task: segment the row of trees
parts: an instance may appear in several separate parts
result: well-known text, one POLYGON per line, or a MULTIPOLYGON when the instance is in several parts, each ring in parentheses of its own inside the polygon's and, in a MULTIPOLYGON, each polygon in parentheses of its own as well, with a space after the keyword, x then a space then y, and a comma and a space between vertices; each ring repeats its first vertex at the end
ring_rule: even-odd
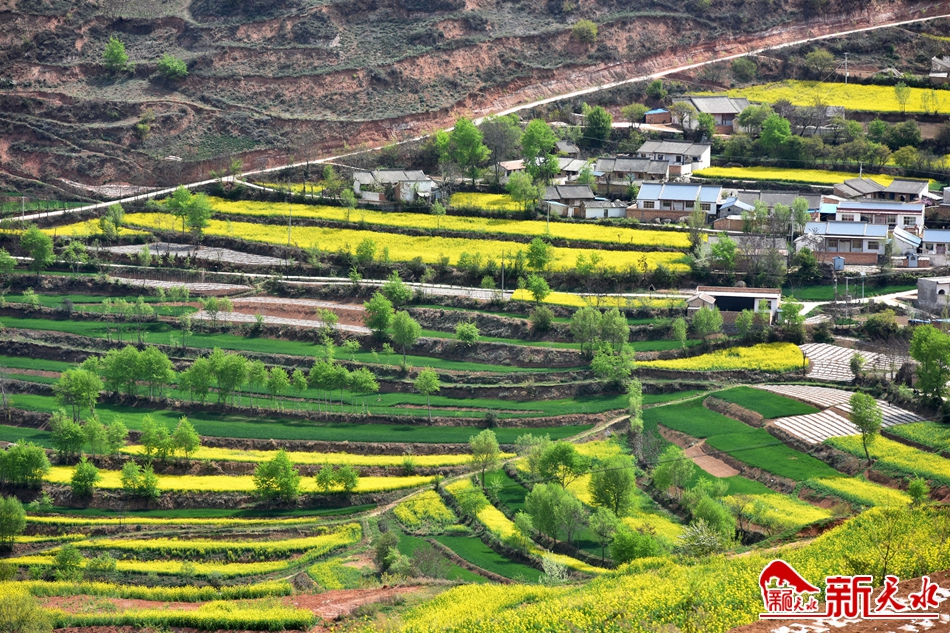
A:
MULTIPOLYGON (((258 465, 254 474, 255 493, 262 499, 286 503, 294 503, 300 495, 301 475, 284 450, 280 450, 272 459, 258 465)), ((350 465, 343 465, 335 468, 329 464, 324 464, 315 476, 317 488, 326 494, 334 490, 350 493, 359 485, 359 472, 350 465)))

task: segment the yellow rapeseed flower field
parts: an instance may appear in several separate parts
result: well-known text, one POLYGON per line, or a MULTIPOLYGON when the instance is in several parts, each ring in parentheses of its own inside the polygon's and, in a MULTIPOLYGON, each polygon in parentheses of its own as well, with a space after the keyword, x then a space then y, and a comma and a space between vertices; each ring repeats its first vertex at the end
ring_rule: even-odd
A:
MULTIPOLYGON (((409 261, 419 256, 424 262, 434 264, 445 256, 451 264, 456 264, 463 253, 481 253, 484 258, 499 260, 504 256, 511 259, 518 251, 527 251, 527 245, 495 240, 414 236, 370 232, 353 229, 340 229, 316 227, 295 227, 292 233, 291 243, 302 248, 317 247, 327 252, 352 251, 367 237, 375 242, 378 254, 387 248, 392 261, 409 261)), ((579 248, 553 248, 553 269, 568 270, 575 268, 578 255, 582 254, 589 259, 595 253, 601 260, 601 265, 621 270, 631 267, 649 271, 662 264, 671 270, 680 272, 688 270, 684 254, 679 252, 610 251, 579 248)), ((207 234, 233 237, 259 242, 282 245, 287 245, 287 227, 281 226, 211 220, 206 230, 207 234)), ((178 229, 172 216, 166 214, 140 213, 126 216, 127 223, 132 226, 173 231, 178 229)))
MULTIPOLYGON (((827 106, 842 106, 851 111, 886 112, 900 112, 901 108, 893 87, 889 86, 833 83, 810 81, 787 80, 785 81, 729 90, 728 95, 735 97, 745 97, 754 102, 773 103, 780 100, 787 100, 796 106, 812 106, 818 97, 827 106)), ((912 88, 906 106, 906 113, 923 113, 922 98, 924 93, 931 93, 930 89, 922 88, 912 88)), ((950 95, 941 90, 935 90, 939 114, 950 114, 950 95)))
POLYGON ((868 506, 888 506, 901 507, 909 505, 911 501, 910 496, 905 492, 879 484, 855 478, 837 477, 828 477, 826 478, 814 478, 806 481, 806 486, 820 492, 837 496, 848 501, 868 506))
MULTIPOLYGON (((590 306, 605 309, 616 307, 626 309, 665 309, 685 307, 685 300, 677 298, 647 297, 632 297, 585 295, 563 292, 552 292, 544 299, 543 303, 573 307, 583 307, 590 306)), ((514 291, 510 300, 517 301, 534 302, 534 296, 526 289, 522 288, 514 291)))
POLYGON ((120 518, 116 517, 84 517, 34 515, 26 517, 27 522, 46 525, 75 526, 108 525, 160 525, 173 526, 177 525, 186 526, 202 525, 219 527, 230 526, 248 526, 261 527, 275 525, 288 525, 311 524, 320 521, 317 517, 260 519, 224 518, 161 518, 128 516, 120 518))
MULTIPOLYGON (((345 465, 369 467, 397 467, 402 466, 406 458, 400 455, 365 455, 349 453, 301 452, 287 452, 290 460, 296 464, 318 465, 328 463, 335 465, 345 465)), ((201 447, 190 455, 193 459, 225 461, 252 462, 256 463, 270 460, 276 455, 276 451, 246 450, 206 447, 201 447)), ((468 464, 471 460, 471 454, 449 454, 445 455, 412 455, 412 462, 419 467, 459 466, 468 464)), ((141 455, 145 451, 141 445, 128 445, 119 451, 131 455, 141 455)), ((501 457, 505 459, 515 456, 505 452, 501 457)))
POLYGON ((457 519, 453 511, 445 505, 440 496, 435 491, 429 490, 404 501, 398 504, 394 509, 395 516, 405 525, 411 529, 416 529, 428 523, 443 525, 454 523, 457 519))
MULTIPOLYGON (((697 177, 724 178, 739 180, 762 180, 797 183, 834 185, 848 179, 861 177, 858 173, 853 173, 813 169, 801 169, 762 167, 711 167, 694 173, 697 177)), ((871 174, 864 177, 886 186, 893 182, 894 177, 886 174, 871 174)))
MULTIPOLYGON (((77 237, 84 238, 102 235, 98 220, 90 220, 59 226, 44 228, 40 230, 51 237, 77 237)), ((147 231, 138 230, 121 226, 118 231, 118 236, 142 235, 147 234, 147 231)))
POLYGON ((831 517, 833 513, 827 509, 817 507, 788 495, 778 494, 756 494, 745 495, 746 499, 738 500, 733 496, 725 497, 724 501, 728 504, 736 503, 742 510, 742 515, 755 524, 785 530, 801 527, 831 517))
MULTIPOLYGON (((950 484, 950 460, 938 455, 925 451, 882 437, 877 437, 869 448, 870 456, 882 467, 913 475, 917 475, 946 484, 950 484)), ((828 444, 862 458, 865 455, 860 435, 843 437, 835 437, 825 440, 828 444)))
POLYGON ((499 211, 514 212, 522 210, 522 204, 513 200, 509 194, 496 194, 465 192, 453 193, 450 199, 450 207, 457 208, 474 208, 492 211, 499 211))
POLYGON ((210 198, 213 210, 221 215, 242 215, 246 216, 287 217, 289 212, 295 217, 354 223, 360 222, 370 225, 429 230, 438 229, 484 235, 500 234, 531 237, 549 235, 553 238, 620 244, 631 247, 660 246, 685 250, 690 246, 687 232, 604 226, 586 222, 570 221, 548 223, 540 220, 511 220, 447 215, 440 217, 428 214, 355 209, 347 214, 347 208, 337 206, 296 204, 290 207, 285 203, 250 201, 231 201, 218 198, 210 198))
MULTIPOLYGON (((201 476, 191 475, 159 475, 159 489, 165 491, 175 490, 180 491, 253 492, 255 488, 252 475, 238 476, 216 475, 201 476)), ((360 477, 354 492, 358 493, 394 490, 416 487, 430 483, 433 478, 425 476, 409 476, 407 477, 360 477)), ((122 487, 120 471, 100 470, 101 479, 96 486, 106 489, 117 489, 122 487)), ((73 467, 54 466, 45 479, 52 483, 68 484, 72 478, 73 467)), ((301 483, 301 492, 319 492, 314 478, 302 478, 301 483)))
POLYGON ((777 372, 786 372, 802 368, 804 356, 799 347, 790 343, 757 344, 751 347, 734 347, 694 357, 640 362, 637 366, 688 371, 713 371, 746 370, 777 372))

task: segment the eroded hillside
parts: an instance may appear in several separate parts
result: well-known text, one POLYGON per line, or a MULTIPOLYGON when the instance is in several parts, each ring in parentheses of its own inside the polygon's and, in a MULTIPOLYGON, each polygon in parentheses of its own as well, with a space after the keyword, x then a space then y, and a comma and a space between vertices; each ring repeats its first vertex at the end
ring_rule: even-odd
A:
POLYGON ((383 142, 449 123, 457 113, 482 113, 529 100, 715 56, 854 27, 931 14, 943 5, 908 2, 868 3, 855 0, 715 0, 705 9, 702 1, 626 0, 520 2, 505 0, 249 0, 102 0, 98 3, 55 0, 0 1, 0 177, 7 188, 25 189, 66 178, 89 184, 124 181, 139 184, 157 184, 202 177, 240 154, 248 168, 309 157, 347 146, 383 142), (123 41, 135 70, 113 75, 102 66, 102 51, 113 33, 123 41), (187 61, 189 76, 173 84, 158 78, 156 62, 166 52, 187 61), (571 38, 571 25, 581 18, 594 20, 601 29, 596 43, 585 44, 571 38), (144 120, 150 125, 147 135, 135 126, 144 120))

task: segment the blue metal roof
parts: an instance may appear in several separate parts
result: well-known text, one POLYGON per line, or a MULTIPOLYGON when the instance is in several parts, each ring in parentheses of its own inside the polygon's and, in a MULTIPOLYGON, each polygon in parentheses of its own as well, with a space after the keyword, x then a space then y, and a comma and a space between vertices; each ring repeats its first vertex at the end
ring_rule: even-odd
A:
POLYGON ((925 229, 923 233, 923 241, 931 243, 950 243, 950 230, 925 229))
POLYGON ((837 213, 838 205, 833 203, 827 203, 821 203, 819 210, 819 214, 832 214, 837 213))
POLYGON ((662 185, 657 183, 644 183, 639 190, 637 197, 638 200, 655 200, 659 199, 660 192, 662 191, 662 185))
POLYGON ((819 235, 864 238, 886 238, 888 231, 888 225, 879 225, 860 222, 850 222, 830 221, 828 222, 810 222, 806 224, 805 233, 817 234, 819 235))
POLYGON ((656 108, 658 109, 653 109, 648 111, 645 113, 646 115, 655 114, 659 114, 669 112, 665 109, 661 108, 656 108))

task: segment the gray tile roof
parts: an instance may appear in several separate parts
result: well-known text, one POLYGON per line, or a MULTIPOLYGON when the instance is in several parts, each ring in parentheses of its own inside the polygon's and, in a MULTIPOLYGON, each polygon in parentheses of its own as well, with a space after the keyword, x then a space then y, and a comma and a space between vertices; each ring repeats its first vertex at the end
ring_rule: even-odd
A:
POLYGON ((616 158, 607 157, 596 160, 595 170, 603 172, 636 173, 644 173, 664 176, 668 174, 669 164, 667 161, 659 161, 646 158, 620 157, 616 158))
POLYGON ((747 98, 733 98, 726 96, 687 96, 681 99, 674 99, 674 102, 686 102, 691 104, 698 112, 712 114, 737 114, 751 105, 747 98))
POLYGON ((845 181, 836 187, 844 191, 849 189, 855 194, 848 193, 848 195, 868 195, 883 190, 884 186, 870 179, 860 178, 852 178, 845 181))
POLYGON ((711 144, 695 143, 688 141, 664 140, 648 140, 638 149, 638 153, 645 154, 662 154, 683 155, 693 157, 698 157, 711 148, 711 144))
POLYGON ((545 200, 565 200, 569 199, 592 200, 595 198, 594 194, 589 185, 557 185, 547 187, 545 191, 545 200))
POLYGON ((791 207, 795 199, 799 197, 805 198, 808 202, 808 209, 818 209, 821 202, 821 194, 777 191, 743 190, 736 190, 738 200, 746 204, 751 205, 757 200, 763 201, 767 207, 772 208, 777 204, 782 204, 791 207))
POLYGON ((567 154, 574 153, 579 153, 579 148, 573 142, 561 140, 556 143, 556 147, 557 151, 567 153, 567 154))
POLYGON ((883 189, 883 193, 890 193, 916 195, 921 195, 929 190, 929 182, 924 180, 895 179, 892 183, 883 189))

